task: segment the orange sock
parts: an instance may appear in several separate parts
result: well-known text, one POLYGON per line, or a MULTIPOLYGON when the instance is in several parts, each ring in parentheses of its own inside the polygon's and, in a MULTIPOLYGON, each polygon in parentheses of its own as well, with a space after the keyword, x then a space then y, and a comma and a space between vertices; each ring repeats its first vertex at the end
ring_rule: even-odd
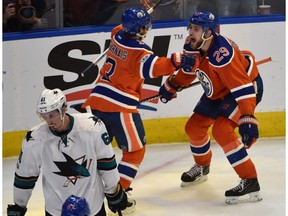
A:
POLYGON ((230 120, 226 118, 222 117, 218 117, 215 122, 213 126, 212 131, 213 136, 218 143, 222 148, 229 162, 236 172, 241 179, 246 179, 253 178, 257 177, 256 169, 245 148, 243 144, 239 141, 235 131, 236 126, 237 128, 237 124, 230 120))
POLYGON ((120 175, 120 183, 125 191, 126 190, 130 187, 130 186, 134 179, 138 171, 140 165, 144 158, 145 150, 146 152, 146 148, 144 145, 144 148, 142 148, 136 151, 131 152, 123 151, 123 156, 118 166, 118 170, 120 175))

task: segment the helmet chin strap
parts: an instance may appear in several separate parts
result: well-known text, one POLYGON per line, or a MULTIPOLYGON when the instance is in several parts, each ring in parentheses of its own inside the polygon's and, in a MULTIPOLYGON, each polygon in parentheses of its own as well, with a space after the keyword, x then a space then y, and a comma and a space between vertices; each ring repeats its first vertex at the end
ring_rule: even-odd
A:
POLYGON ((208 30, 204 31, 203 32, 201 38, 203 40, 201 44, 197 49, 201 49, 205 43, 207 41, 211 39, 212 39, 213 35, 212 33, 208 38, 204 38, 204 36, 208 30))
POLYGON ((140 40, 143 40, 146 36, 146 34, 143 35, 139 33, 137 33, 136 36, 140 37, 140 40))
POLYGON ((147 28, 143 27, 142 26, 139 30, 139 32, 135 35, 137 36, 141 39, 139 40, 142 40, 146 37, 148 30, 147 28), (145 29, 147 30, 144 30, 145 29))
POLYGON ((59 110, 61 117, 62 124, 61 124, 60 128, 62 128, 64 126, 66 113, 66 108, 62 107, 62 110, 59 110))
MULTIPOLYGON (((62 125, 61 123, 60 130, 65 124, 65 118, 66 114, 64 112, 61 117, 62 125)), ((66 130, 65 127, 64 130, 66 130)))

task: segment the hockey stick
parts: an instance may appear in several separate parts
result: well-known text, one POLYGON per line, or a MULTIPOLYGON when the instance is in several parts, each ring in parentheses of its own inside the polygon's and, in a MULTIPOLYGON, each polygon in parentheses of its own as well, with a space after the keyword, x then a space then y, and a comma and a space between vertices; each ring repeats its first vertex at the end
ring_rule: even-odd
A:
POLYGON ((119 216, 122 216, 122 213, 120 209, 117 209, 117 212, 119 216))
POLYGON ((92 114, 92 111, 90 106, 86 106, 85 109, 86 107, 86 112, 92 114))
POLYGON ((140 0, 140 2, 146 9, 148 14, 150 14, 154 12, 155 8, 157 8, 160 4, 162 1, 163 0, 158 0, 160 1, 156 2, 156 4, 152 5, 152 2, 149 0, 140 0))
POLYGON ((105 56, 108 51, 109 48, 108 48, 102 53, 101 54, 101 55, 94 60, 93 63, 90 64, 81 74, 82 77, 84 77, 84 75, 92 66, 96 66, 100 61, 101 60, 102 60, 104 56, 105 56))
MULTIPOLYGON (((153 96, 152 96, 144 99, 139 102, 142 103, 149 102, 158 98, 162 95, 158 94, 153 96)), ((198 82, 191 83, 191 84, 187 86, 182 88, 181 91, 187 88, 189 88, 200 84, 200 81, 196 81, 198 82)))
MULTIPOLYGON (((152 11, 154 11, 156 7, 158 7, 162 0, 160 0, 153 5, 152 6, 152 2, 149 0, 141 0, 140 2, 146 9, 149 15, 150 14, 154 12, 152 11)), ((108 53, 109 48, 108 48, 102 53, 81 73, 81 76, 84 77, 84 75, 91 67, 95 66, 102 60, 104 56, 106 56, 107 51, 108 53)))
MULTIPOLYGON (((162 95, 158 94, 153 96, 152 96, 144 99, 139 102, 142 103, 149 102, 158 98, 162 95)), ((272 61, 272 59, 273 58, 269 57, 264 59, 258 61, 257 63, 256 61, 256 65, 259 65, 272 61)), ((186 89, 200 84, 200 81, 196 81, 198 82, 191 83, 191 84, 187 86, 182 88, 181 91, 184 89, 186 89)))
POLYGON ((257 63, 256 61, 256 65, 259 65, 272 61, 272 59, 273 58, 269 57, 264 59, 258 61, 257 63))

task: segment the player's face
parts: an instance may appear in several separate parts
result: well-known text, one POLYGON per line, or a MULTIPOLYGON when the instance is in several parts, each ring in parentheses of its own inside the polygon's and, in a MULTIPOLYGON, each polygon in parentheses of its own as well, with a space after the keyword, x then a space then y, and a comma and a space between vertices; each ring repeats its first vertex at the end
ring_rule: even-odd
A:
POLYGON ((139 35, 142 35, 141 39, 140 37, 139 39, 141 40, 145 38, 150 28, 149 27, 145 28, 147 27, 142 27, 141 29, 140 27, 139 35))
POLYGON ((63 122, 60 114, 58 110, 56 110, 46 113, 44 113, 40 114, 41 118, 45 121, 52 130, 56 131, 62 127, 63 122))
POLYGON ((190 23, 188 27, 188 29, 190 40, 190 45, 192 49, 196 49, 201 46, 201 45, 203 41, 202 36, 203 32, 203 28, 200 26, 195 25, 191 23, 190 23))

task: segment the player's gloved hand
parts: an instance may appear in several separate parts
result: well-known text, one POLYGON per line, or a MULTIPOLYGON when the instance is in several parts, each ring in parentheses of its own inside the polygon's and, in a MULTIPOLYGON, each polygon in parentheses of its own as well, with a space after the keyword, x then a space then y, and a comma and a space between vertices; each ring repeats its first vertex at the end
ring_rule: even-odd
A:
POLYGON ((127 200, 127 196, 120 183, 118 183, 117 189, 115 193, 113 194, 105 194, 106 198, 108 202, 108 206, 111 211, 115 213, 116 213, 117 210, 124 210, 127 206, 128 201, 127 200))
POLYGON ((188 55, 182 54, 179 52, 174 52, 176 53, 172 53, 171 57, 171 61, 174 66, 176 69, 177 70, 181 68, 183 68, 183 70, 187 72, 196 70, 194 68, 199 65, 199 61, 196 56, 192 55, 188 55))
POLYGON ((174 80, 175 75, 171 75, 173 76, 168 77, 163 85, 160 87, 159 92, 161 102, 166 103, 174 98, 178 97, 177 96, 176 92, 178 92, 182 90, 182 87, 180 87, 176 85, 173 83, 173 78, 174 80))
POLYGON ((8 204, 7 211, 7 216, 24 216, 27 210, 27 208, 24 208, 16 204, 15 205, 9 204, 8 204))
POLYGON ((248 150, 254 143, 255 143, 259 136, 258 127, 258 120, 252 115, 244 115, 240 117, 238 125, 239 129, 239 134, 240 134, 242 138, 242 142, 248 150))

